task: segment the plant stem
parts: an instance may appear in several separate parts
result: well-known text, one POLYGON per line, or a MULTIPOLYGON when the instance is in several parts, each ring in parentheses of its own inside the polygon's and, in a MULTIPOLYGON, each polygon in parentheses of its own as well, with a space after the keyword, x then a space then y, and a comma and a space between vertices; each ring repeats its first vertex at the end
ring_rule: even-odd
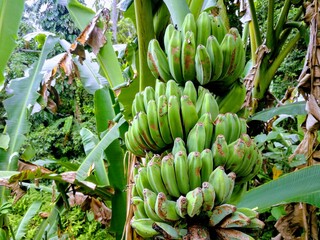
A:
POLYGON ((135 0, 134 2, 136 19, 137 33, 138 37, 139 59, 139 81, 140 85, 139 87, 141 92, 146 86, 154 86, 155 80, 148 67, 147 62, 147 56, 148 44, 150 40, 154 38, 153 18, 152 13, 152 9, 151 0, 135 0))
POLYGON ((254 2, 253 0, 248 0, 251 14, 251 20, 253 24, 254 31, 254 35, 257 47, 258 45, 259 47, 262 43, 261 34, 260 34, 258 22, 256 13, 255 9, 254 2))
POLYGON ((267 25, 266 45, 268 48, 273 50, 274 48, 274 39, 275 41, 274 34, 274 0, 269 0, 268 8, 267 25))
POLYGON ((278 39, 283 29, 283 27, 286 21, 287 21, 287 17, 290 9, 291 4, 291 0, 286 0, 283 7, 279 18, 275 28, 275 39, 278 39))

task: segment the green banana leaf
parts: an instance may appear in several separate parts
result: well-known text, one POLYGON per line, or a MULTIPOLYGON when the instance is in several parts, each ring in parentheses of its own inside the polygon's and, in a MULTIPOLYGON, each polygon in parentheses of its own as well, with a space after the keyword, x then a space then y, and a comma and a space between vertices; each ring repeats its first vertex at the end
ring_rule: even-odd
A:
POLYGON ((284 105, 280 106, 281 107, 276 107, 262 111, 259 112, 250 117, 249 117, 247 121, 258 120, 263 121, 267 121, 274 117, 275 116, 282 114, 293 115, 293 116, 300 115, 306 115, 307 113, 305 109, 306 105, 306 102, 304 101, 300 102, 297 102, 284 105))
POLYGON ((319 179, 320 173, 320 165, 315 165, 313 166, 307 167, 291 173, 282 176, 275 180, 269 182, 253 189, 244 194, 242 198, 239 202, 237 206, 238 207, 258 208, 258 211, 262 212, 267 209, 275 205, 288 203, 295 202, 302 202, 310 204, 320 208, 320 183, 319 179))
POLYGON ((38 61, 29 71, 28 75, 22 78, 12 80, 9 87, 13 94, 3 102, 7 115, 7 120, 6 131, 10 138, 9 147, 7 152, 0 148, 0 170, 15 170, 17 166, 18 153, 24 141, 25 137, 24 135, 29 131, 30 124, 28 121, 28 117, 30 113, 30 106, 34 105, 39 95, 37 92, 39 86, 42 79, 42 75, 40 71, 48 54, 53 48, 57 42, 59 40, 50 36, 46 40, 38 61))
MULTIPOLYGON (((107 37, 107 42, 100 50, 97 56, 97 59, 100 66, 100 74, 107 79, 109 83, 112 88, 116 86, 121 85, 124 81, 121 69, 116 55, 113 47, 110 33, 107 37)), ((67 7, 69 12, 72 19, 80 30, 83 30, 95 15, 94 11, 91 9, 86 7, 80 3, 76 0, 68 0, 68 4, 67 7)))
POLYGON ((4 79, 4 71, 11 54, 14 49, 16 45, 15 41, 19 26, 22 15, 24 8, 24 0, 14 0, 16 1, 8 0, 0 0, 0 50, 1 54, 0 61, 0 91, 3 87, 4 79))
POLYGON ((42 204, 42 202, 40 201, 34 201, 30 206, 24 216, 20 222, 16 231, 15 232, 15 238, 16 240, 20 240, 23 239, 26 234, 28 230, 28 224, 37 213, 39 210, 42 204))

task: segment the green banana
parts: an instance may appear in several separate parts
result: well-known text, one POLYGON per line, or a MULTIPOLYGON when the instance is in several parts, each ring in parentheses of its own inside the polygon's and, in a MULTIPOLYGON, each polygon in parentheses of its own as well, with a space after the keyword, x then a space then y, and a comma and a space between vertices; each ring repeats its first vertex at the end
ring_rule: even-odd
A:
MULTIPOLYGON (((229 33, 227 33, 224 37, 220 45, 223 55, 223 66, 221 74, 218 80, 220 81, 222 79, 227 76, 228 76, 228 72, 229 74, 232 68, 233 69, 235 65, 235 61, 236 51, 237 50, 236 46, 236 42, 233 35, 229 33)), ((223 80, 221 85, 224 83, 223 80)))
POLYGON ((187 81, 185 84, 183 91, 183 93, 181 94, 189 96, 189 98, 193 103, 196 106, 198 96, 197 95, 197 90, 194 85, 192 81, 187 81))
POLYGON ((175 138, 172 150, 171 152, 173 156, 180 151, 186 152, 186 151, 185 143, 182 138, 175 138))
POLYGON ((228 202, 230 201, 228 200, 230 200, 233 193, 234 187, 235 185, 236 173, 232 172, 229 172, 227 176, 228 176, 229 184, 229 194, 226 196, 225 201, 228 202))
POLYGON ((201 172, 201 182, 207 182, 211 173, 213 170, 213 154, 211 150, 209 149, 205 149, 201 152, 200 157, 202 163, 201 172))
POLYGON ((202 164, 200 152, 190 152, 187 158, 188 162, 188 172, 190 189, 195 189, 193 188, 201 187, 201 172, 202 164))
POLYGON ((227 123, 225 114, 218 114, 214 122, 215 127, 214 135, 214 139, 216 139, 218 135, 224 135, 225 139, 229 145, 230 142, 229 141, 229 136, 232 132, 233 131, 232 126, 229 125, 232 124, 228 122, 227 123))
POLYGON ((130 222, 131 227, 135 230, 138 235, 139 235, 143 238, 151 238, 157 235, 159 235, 159 233, 152 228, 152 226, 154 222, 153 220, 149 218, 145 218, 139 219, 132 218, 130 222))
POLYGON ((168 222, 176 221, 180 219, 180 216, 177 214, 176 209, 176 202, 174 201, 168 200, 166 195, 164 193, 160 192, 157 196, 155 206, 155 211, 160 218, 165 221, 168 222))
POLYGON ((177 30, 174 30, 171 37, 169 41, 167 57, 168 57, 168 61, 170 72, 173 78, 176 82, 181 83, 183 82, 182 72, 181 63, 181 51, 182 45, 181 32, 177 30))
POLYGON ((166 84, 158 79, 156 79, 155 88, 155 100, 158 105, 159 96, 160 97, 161 95, 165 95, 166 93, 166 84))
POLYGON ((196 50, 196 46, 194 33, 190 31, 189 31, 187 32, 186 32, 184 37, 182 41, 181 54, 181 63, 182 73, 183 79, 185 82, 191 80, 193 82, 196 76, 195 60, 196 50))
POLYGON ((202 209, 204 211, 211 211, 213 209, 215 201, 215 191, 213 185, 208 182, 203 182, 202 185, 203 202, 202 209))
POLYGON ((149 182, 147 174, 147 167, 140 167, 138 171, 138 175, 140 180, 139 181, 141 182, 143 189, 146 188, 150 189, 151 190, 152 188, 149 182))
POLYGON ((237 80, 231 87, 227 94, 223 96, 219 96, 216 98, 219 108, 221 114, 222 112, 222 114, 227 112, 236 113, 240 110, 245 100, 246 94, 246 89, 243 83, 238 82, 237 80))
POLYGON ((147 167, 147 175, 151 189, 152 190, 157 193, 160 192, 167 194, 168 192, 163 182, 161 175, 161 160, 160 156, 156 154, 157 155, 154 155, 152 159, 148 162, 147 167))
POLYGON ((205 45, 209 36, 211 35, 211 20, 209 16, 209 13, 205 11, 203 11, 199 16, 197 20, 196 19, 197 33, 197 37, 196 39, 197 45, 201 45, 199 44, 205 45))
POLYGON ((131 130, 131 126, 130 125, 128 130, 129 131, 125 132, 125 144, 128 150, 134 154, 134 155, 142 157, 143 155, 144 157, 144 151, 136 144, 137 143, 133 141, 132 138, 131 138, 128 136, 133 133, 130 131, 129 130, 131 130))
POLYGON ((178 151, 174 156, 174 163, 175 175, 179 191, 182 194, 187 194, 190 189, 189 180, 189 169, 188 158, 186 152, 187 151, 178 151))
POLYGON ((143 198, 143 185, 142 185, 140 180, 139 175, 135 175, 134 177, 134 181, 135 189, 139 197, 143 198))
POLYGON ((201 44, 197 46, 196 51, 195 58, 195 62, 196 78, 200 85, 205 85, 209 83, 211 79, 212 69, 212 65, 210 57, 208 52, 205 46, 201 44))
POLYGON ((187 136, 190 131, 197 122, 198 120, 198 116, 195 105, 193 103, 189 97, 188 95, 182 95, 181 98, 180 103, 181 101, 181 111, 182 119, 184 130, 185 135, 187 136))
POLYGON ((165 52, 168 56, 169 54, 169 43, 175 29, 175 28, 173 24, 169 24, 166 28, 164 36, 164 42, 165 52))
POLYGON ((255 218, 258 218, 259 214, 258 212, 253 209, 249 208, 241 207, 242 208, 237 208, 237 212, 241 212, 242 213, 246 216, 250 218, 251 220, 255 218))
POLYGON ((216 138, 216 139, 212 146, 212 150, 214 162, 214 167, 223 166, 225 165, 229 157, 229 150, 228 145, 225 139, 224 135, 218 135, 216 138))
POLYGON ((170 195, 178 198, 180 196, 180 192, 178 186, 175 173, 174 164, 174 158, 172 154, 168 154, 162 158, 161 165, 161 176, 164 184, 167 190, 170 195))
POLYGON ((189 217, 193 217, 196 215, 200 214, 202 205, 203 203, 203 196, 201 187, 198 187, 190 191, 186 194, 187 202, 187 213, 189 217))
POLYGON ((219 113, 219 107, 216 100, 215 100, 214 96, 210 93, 205 93, 203 101, 200 112, 201 115, 208 112, 211 113, 211 117, 214 121, 215 120, 219 113))
POLYGON ((176 204, 176 211, 178 215, 182 218, 186 218, 185 217, 187 214, 187 206, 188 202, 186 197, 182 195, 177 199, 176 204))
POLYGON ((161 136, 161 134, 160 129, 158 123, 159 125, 157 110, 157 108, 155 100, 151 100, 148 102, 147 113, 147 119, 149 127, 150 134, 152 139, 159 148, 160 149, 164 148, 166 145, 161 136))
POLYGON ((147 217, 144 207, 144 203, 143 199, 137 196, 135 196, 131 198, 131 204, 133 205, 134 215, 135 219, 147 218, 147 217))
POLYGON ((256 218, 254 218, 250 220, 250 224, 244 227, 244 228, 257 229, 263 229, 265 225, 264 222, 256 218))
POLYGON ((143 94, 144 98, 143 97, 145 109, 145 111, 143 112, 147 113, 148 111, 148 102, 151 100, 155 100, 155 92, 153 88, 149 86, 148 86, 143 90, 143 94))
POLYGON ((166 223, 162 222, 156 222, 153 224, 153 228, 157 231, 160 232, 162 236, 166 239, 181 239, 181 237, 178 232, 179 231, 170 225, 166 223))
POLYGON ((220 15, 214 17, 213 21, 211 21, 211 29, 212 35, 216 37, 220 45, 224 37, 227 33, 227 30, 223 21, 220 15))
POLYGON ((137 92, 135 95, 135 103, 134 108, 136 113, 139 113, 141 111, 146 112, 145 106, 144 103, 144 97, 143 92, 137 92))
POLYGON ((216 205, 225 203, 225 202, 230 194, 230 190, 232 192, 233 189, 231 189, 230 182, 229 178, 225 172, 223 167, 221 166, 219 166, 213 171, 209 177, 209 178, 208 182, 212 184, 215 190, 216 196, 215 201, 216 205))
POLYGON ((190 131, 187 138, 187 149, 189 153, 192 152, 200 152, 206 148, 205 146, 206 142, 206 135, 205 128, 203 123, 198 121, 196 124, 190 131))
POLYGON ((244 134, 247 133, 247 128, 246 119, 242 118, 239 118, 240 122, 240 134, 244 134))
POLYGON ((142 130, 140 129, 139 122, 139 114, 142 113, 143 112, 138 112, 140 113, 133 119, 131 128, 129 129, 130 131, 129 137, 131 145, 132 144, 134 144, 134 142, 145 152, 151 149, 155 150, 155 146, 151 145, 150 145, 147 143, 145 141, 142 137, 141 132, 142 130))
MULTIPOLYGON (((145 112, 139 112, 139 115, 138 113, 136 121, 138 124, 138 132, 141 137, 147 145, 150 148, 146 150, 152 150, 156 152, 160 150, 159 148, 153 140, 151 136, 148 124, 147 115, 145 112)), ((134 122, 132 123, 134 124, 134 122)), ((134 127, 134 125, 132 126, 134 127)))
POLYGON ((181 91, 177 83, 173 80, 169 80, 166 84, 166 96, 169 101, 170 96, 175 96, 179 98, 180 100, 181 95, 181 91))
POLYGON ((212 64, 212 72, 210 82, 213 82, 217 80, 220 76, 222 72, 223 64, 223 55, 222 50, 218 41, 215 36, 209 36, 207 40, 206 47, 207 50, 212 64))
POLYGON ((160 79, 165 82, 166 82, 172 78, 167 57, 165 53, 161 48, 159 43, 156 39, 152 39, 149 43, 148 47, 147 58, 147 63, 150 70, 153 75, 156 79, 160 79))
POLYGON ((210 92, 209 91, 209 90, 201 86, 199 86, 198 89, 198 98, 196 104, 196 109, 199 117, 201 117, 201 109, 204 99, 205 94, 210 92))
POLYGON ((245 159, 244 158, 247 150, 245 142, 240 138, 239 139, 229 145, 229 157, 225 165, 225 168, 228 170, 233 171, 237 174, 239 173, 235 170, 237 169, 244 164, 245 159))
POLYGON ((182 37, 185 38, 186 33, 189 31, 193 33, 195 37, 196 35, 197 37, 197 28, 196 21, 193 14, 192 13, 188 13, 185 17, 181 27, 182 37))
POLYGON ((207 112, 202 115, 198 121, 198 122, 202 122, 204 126, 205 130, 205 143, 204 148, 210 148, 212 146, 213 136, 213 131, 214 127, 213 122, 211 117, 211 113, 207 112))
POLYGON ((169 97, 168 104, 168 116, 169 126, 172 138, 174 139, 178 137, 179 137, 183 138, 184 136, 182 121, 182 117, 180 111, 180 101, 177 96, 172 95, 169 97))
POLYGON ((212 211, 209 222, 209 226, 214 227, 218 225, 223 219, 235 212, 237 208, 233 205, 227 204, 223 204, 221 205, 215 206, 212 211))
POLYGON ((143 191, 144 205, 146 215, 151 219, 155 221, 162 221, 162 219, 156 214, 155 210, 157 194, 148 189, 144 189, 143 191))
POLYGON ((168 104, 167 99, 165 95, 161 95, 159 98, 159 102, 157 106, 157 110, 159 125, 161 136, 163 140, 166 144, 171 144, 173 141, 171 134, 169 125, 168 112, 168 104))

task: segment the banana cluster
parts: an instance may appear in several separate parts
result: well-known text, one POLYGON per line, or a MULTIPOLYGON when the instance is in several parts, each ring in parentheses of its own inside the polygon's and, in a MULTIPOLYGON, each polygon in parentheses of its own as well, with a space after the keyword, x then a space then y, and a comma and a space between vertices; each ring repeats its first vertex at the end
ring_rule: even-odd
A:
POLYGON ((243 43, 240 34, 236 28, 231 28, 227 30, 220 16, 215 16, 211 15, 207 12, 202 12, 196 20, 191 13, 186 15, 181 29, 176 29, 171 23, 167 26, 164 37, 164 51, 161 47, 158 41, 154 39, 150 41, 148 49, 148 65, 152 73, 156 78, 166 82, 172 78, 182 86, 189 80, 201 85, 213 84, 214 88, 222 89, 224 90, 229 89, 242 73, 245 65, 245 52, 243 43))
POLYGON ((174 139, 179 137, 185 140, 190 139, 190 146, 193 150, 195 144, 200 145, 194 149, 199 151, 205 148, 210 148, 212 143, 213 121, 219 114, 219 107, 213 95, 206 89, 200 86, 198 90, 190 80, 186 82, 184 88, 179 87, 175 80, 169 80, 166 84, 157 79, 155 89, 148 86, 143 91, 136 94, 132 104, 132 112, 134 117, 128 130, 125 134, 125 141, 127 149, 137 156, 144 157, 146 152, 151 151, 156 153, 160 153, 164 150, 172 146, 174 139), (198 139, 204 140, 201 143, 198 139))
POLYGON ((234 206, 227 203, 233 192, 236 176, 234 172, 227 174, 222 166, 217 167, 213 170, 213 155, 210 149, 206 149, 200 153, 198 152, 190 152, 187 156, 185 145, 181 139, 177 138, 171 153, 161 156, 156 154, 149 160, 145 166, 140 166, 134 178, 135 182, 132 189, 132 196, 131 200, 134 210, 134 216, 131 221, 131 225, 140 236, 144 238, 150 238, 161 234, 166 239, 180 239, 188 234, 188 230, 183 228, 190 225, 189 222, 197 219, 216 232, 217 236, 227 236, 236 232, 242 236, 250 236, 235 229, 244 228, 261 229, 265 225, 258 218, 257 212, 246 208, 238 209, 234 206))

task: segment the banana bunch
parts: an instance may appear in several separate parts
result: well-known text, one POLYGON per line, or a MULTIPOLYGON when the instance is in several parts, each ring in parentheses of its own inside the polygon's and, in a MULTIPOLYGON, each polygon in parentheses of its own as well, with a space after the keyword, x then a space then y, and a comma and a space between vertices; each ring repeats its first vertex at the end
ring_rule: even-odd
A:
POLYGON ((171 146, 174 140, 179 137, 185 140, 190 137, 194 142, 198 137, 202 137, 200 131, 206 134, 204 147, 202 145, 202 149, 211 147, 211 137, 213 130, 213 120, 219 115, 219 107, 213 95, 206 89, 200 86, 198 90, 190 80, 186 82, 184 88, 179 87, 175 80, 170 80, 166 83, 157 80, 154 88, 148 86, 143 91, 136 94, 132 104, 132 112, 134 117, 125 135, 125 142, 127 149, 137 156, 144 157, 146 152, 151 151, 155 153, 159 153, 171 146), (202 126, 198 129, 194 129, 196 125, 202 126))
POLYGON ((262 164, 262 155, 255 143, 245 132, 239 138, 232 143, 228 144, 223 135, 218 135, 215 141, 212 146, 212 150, 214 162, 214 167, 221 166, 225 166, 226 170, 234 172, 237 176, 237 184, 244 183, 252 179, 258 173, 261 168, 262 164))
POLYGON ((190 13, 185 16, 181 29, 176 29, 171 23, 167 27, 164 36, 164 51, 160 46, 159 42, 155 39, 151 40, 148 47, 148 65, 153 75, 158 79, 165 82, 171 79, 173 79, 182 86, 189 80, 201 85, 213 84, 212 89, 220 88, 224 90, 229 89, 236 80, 240 77, 245 65, 245 52, 241 37, 237 29, 233 28, 227 30, 220 16, 215 17, 207 12, 202 12, 197 19, 190 13))
POLYGON ((201 153, 193 152, 186 156, 185 147, 181 139, 176 139, 175 156, 171 153, 162 157, 156 154, 149 161, 146 166, 139 166, 134 177, 135 182, 131 196, 131 203, 133 206, 134 216, 131 220, 131 225, 137 234, 144 238, 151 238, 159 235, 169 239, 180 239, 188 234, 189 230, 185 228, 190 222, 203 221, 203 225, 216 232, 219 237, 231 235, 235 232, 243 236, 250 236, 235 229, 259 229, 263 228, 264 223, 258 219, 258 213, 248 208, 238 208, 227 203, 233 191, 236 175, 231 171, 228 175, 221 166, 213 170, 212 167, 212 156, 209 149, 201 153))

